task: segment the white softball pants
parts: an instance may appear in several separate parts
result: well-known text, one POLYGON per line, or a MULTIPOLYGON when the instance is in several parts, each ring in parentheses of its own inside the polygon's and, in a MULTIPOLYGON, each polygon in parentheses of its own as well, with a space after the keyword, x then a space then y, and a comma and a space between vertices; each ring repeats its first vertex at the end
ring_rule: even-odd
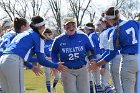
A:
POLYGON ((123 93, 137 93, 137 85, 138 71, 138 54, 134 54, 136 55, 123 55, 122 67, 121 71, 121 75, 122 85, 123 93))
MULTIPOLYGON (((50 68, 48 67, 44 67, 45 77, 46 77, 46 81, 50 81, 50 76, 51 72, 50 74, 50 68)), ((54 76, 55 81, 56 80, 59 80, 59 76, 60 78, 59 74, 61 73, 57 72, 56 72, 54 76)))
POLYGON ((113 83, 115 88, 116 93, 123 93, 122 88, 121 79, 120 75, 121 77, 121 68, 122 56, 120 55, 116 55, 116 57, 109 63, 111 63, 110 66, 110 70, 112 78, 113 83))
POLYGON ((0 76, 1 86, 4 92, 5 93, 24 93, 24 70, 23 63, 23 59, 17 55, 13 54, 5 54, 1 56, 0 61, 0 76))

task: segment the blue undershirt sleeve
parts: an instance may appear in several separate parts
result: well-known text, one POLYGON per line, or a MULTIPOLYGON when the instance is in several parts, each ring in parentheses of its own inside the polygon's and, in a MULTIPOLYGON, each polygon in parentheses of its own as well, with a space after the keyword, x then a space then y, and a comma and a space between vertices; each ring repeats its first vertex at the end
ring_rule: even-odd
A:
POLYGON ((34 62, 38 62, 40 61, 36 58, 38 57, 33 57, 28 61, 34 63, 34 62))
POLYGON ((51 53, 51 57, 53 62, 58 63, 59 61, 58 55, 52 52, 51 53))
POLYGON ((118 52, 117 48, 116 50, 111 50, 110 49, 109 54, 107 54, 104 58, 104 59, 106 62, 110 62, 118 53, 118 52))
POLYGON ((101 60, 107 55, 109 54, 109 50, 105 50, 101 57, 95 61, 97 62, 101 60))
POLYGON ((59 61, 59 55, 58 57, 59 51, 59 45, 60 45, 58 40, 54 40, 54 41, 52 45, 51 52, 51 57, 53 62, 58 63, 59 61))
POLYGON ((30 69, 34 68, 33 67, 33 65, 29 62, 24 62, 24 65, 30 69))
MULTIPOLYGON (((104 61, 109 62, 118 54, 118 49, 114 50, 107 50, 103 53, 101 58, 97 59, 96 62, 98 62, 102 60, 106 60, 104 61)), ((103 68, 105 68, 105 65, 100 66, 103 68)))
POLYGON ((85 37, 86 44, 86 48, 87 54, 89 60, 96 58, 94 50, 94 45, 91 39, 92 38, 85 37))
MULTIPOLYGON (((101 60, 107 55, 109 54, 109 50, 105 50, 101 57, 95 61, 97 62, 101 60)), ((105 68, 105 64, 101 66, 101 68, 105 68)))

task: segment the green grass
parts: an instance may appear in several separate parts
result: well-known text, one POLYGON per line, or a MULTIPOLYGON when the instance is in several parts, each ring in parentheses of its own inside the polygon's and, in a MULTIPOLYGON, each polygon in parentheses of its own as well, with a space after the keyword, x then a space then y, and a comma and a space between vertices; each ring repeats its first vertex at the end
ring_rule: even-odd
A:
MULTIPOLYGON (((47 93, 46 87, 45 84, 45 75, 44 74, 39 76, 37 76, 30 70, 25 70, 24 74, 25 80, 25 90, 26 88, 25 93, 47 93)), ((64 93, 62 87, 60 80, 59 81, 56 87, 57 93, 64 93)), ((51 83, 52 81, 52 76, 51 78, 51 83)))
MULTIPOLYGON (((47 93, 45 83, 45 75, 44 74, 39 76, 37 76, 30 70, 25 70, 25 75, 24 73, 25 81, 25 89, 26 89, 25 93, 47 93)), ((62 83, 61 85, 60 79, 56 87, 56 89, 57 93, 64 93, 62 87, 62 83)), ((112 80, 110 78, 109 83, 112 84, 112 80)), ((51 78, 51 85, 52 83, 52 76, 51 78)))

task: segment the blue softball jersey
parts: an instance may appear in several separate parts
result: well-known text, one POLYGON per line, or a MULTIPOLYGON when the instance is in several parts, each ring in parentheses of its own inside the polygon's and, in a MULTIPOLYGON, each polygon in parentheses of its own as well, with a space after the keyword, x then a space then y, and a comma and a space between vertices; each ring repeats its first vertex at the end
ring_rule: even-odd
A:
MULTIPOLYGON (((45 54, 45 56, 50 57, 50 53, 53 41, 53 39, 49 39, 51 40, 45 40, 44 50, 45 54)), ((32 57, 29 61, 33 63, 34 62, 38 62, 38 59, 36 57, 32 57)))
POLYGON ((3 52, 6 48, 11 42, 16 35, 16 32, 12 30, 8 32, 3 35, 1 39, 0 48, 0 57, 3 53, 3 52))
POLYGON ((108 33, 109 41, 109 47, 110 53, 103 59, 108 62, 114 58, 117 53, 115 53, 119 50, 117 49, 120 48, 120 53, 123 54, 137 54, 138 52, 138 44, 139 28, 139 23, 133 20, 128 20, 130 21, 121 21, 119 25, 120 30, 119 33, 119 47, 116 46, 116 37, 117 39, 116 35, 117 31, 116 32, 116 27, 115 23, 113 28, 112 26, 110 30, 112 30, 111 33, 108 33))
POLYGON ((99 33, 97 32, 92 32, 90 33, 89 34, 89 39, 91 39, 93 43, 94 47, 94 51, 95 55, 102 53, 101 52, 99 45, 99 33))
POLYGON ((88 37, 86 34, 75 32, 75 34, 70 36, 65 33, 64 33, 57 37, 55 39, 52 46, 51 53, 52 61, 54 62, 58 62, 60 61, 65 63, 63 64, 69 68, 74 67, 78 67, 84 65, 88 64, 87 63, 87 60, 86 62, 85 58, 87 55, 87 51, 93 51, 93 46, 88 37))
POLYGON ((49 40, 45 40, 45 44, 44 49, 45 55, 48 57, 50 57, 50 53, 53 41, 55 40, 51 39, 49 40))
POLYGON ((1 43, 0 46, 1 50, 5 50, 6 48, 11 42, 16 35, 16 32, 12 30, 11 31, 4 34, 1 39, 1 43))
POLYGON ((52 67, 57 68, 58 66, 58 64, 52 63, 46 60, 44 54, 44 40, 40 37, 39 33, 32 30, 27 30, 29 31, 24 31, 24 32, 19 34, 14 38, 10 44, 3 53, 6 54, 15 54, 19 56, 25 60, 23 61, 29 61, 35 53, 37 54, 37 58, 38 58, 40 64, 47 67, 52 67))

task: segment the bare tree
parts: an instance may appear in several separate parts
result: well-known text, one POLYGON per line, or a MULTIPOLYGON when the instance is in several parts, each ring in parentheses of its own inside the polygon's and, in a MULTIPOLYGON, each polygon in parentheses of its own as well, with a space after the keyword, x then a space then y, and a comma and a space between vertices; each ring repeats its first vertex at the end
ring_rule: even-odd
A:
POLYGON ((95 18, 96 11, 94 9, 94 4, 92 3, 93 4, 89 6, 86 11, 90 16, 90 22, 93 22, 95 18))
POLYGON ((40 13, 40 12, 42 4, 42 0, 32 0, 31 3, 33 14, 33 16, 41 14, 40 13))
POLYGON ((61 26, 62 28, 61 23, 61 0, 48 0, 49 2, 49 4, 51 8, 54 18, 56 22, 57 28, 56 28, 59 35, 61 32, 61 26))
POLYGON ((0 6, 7 14, 10 18, 12 20, 14 19, 12 19, 15 15, 15 11, 14 13, 15 8, 15 4, 13 5, 10 0, 0 0, 0 6))
POLYGON ((118 0, 114 1, 117 2, 112 4, 114 5, 115 3, 115 7, 118 9, 120 9, 124 17, 128 18, 126 19, 131 19, 140 20, 140 11, 139 13, 140 5, 139 7, 140 2, 137 0, 118 0))
POLYGON ((13 1, 9 0, 0 0, 0 6, 3 10, 4 11, 5 11, 12 21, 16 16, 17 16, 25 18, 29 18, 29 20, 32 16, 39 15, 44 16, 42 17, 46 16, 47 13, 49 9, 46 7, 43 8, 46 8, 41 11, 42 6, 43 7, 43 2, 44 4, 43 0, 11 0, 13 1))
POLYGON ((85 14, 85 13, 91 2, 91 0, 68 0, 70 4, 71 9, 75 17, 76 17, 77 25, 78 26, 82 24, 82 20, 85 14))
POLYGON ((127 0, 118 0, 114 1, 117 3, 113 3, 116 5, 114 6, 118 8, 116 9, 122 8, 122 7, 125 3, 127 0))

